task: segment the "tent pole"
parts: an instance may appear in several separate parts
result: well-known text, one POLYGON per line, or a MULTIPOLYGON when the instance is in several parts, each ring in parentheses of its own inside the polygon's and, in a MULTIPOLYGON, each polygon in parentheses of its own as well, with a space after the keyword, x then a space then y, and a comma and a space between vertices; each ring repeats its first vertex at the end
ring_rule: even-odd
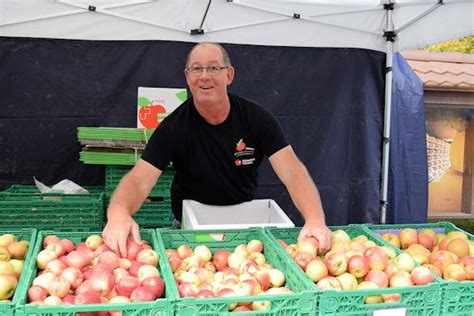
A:
POLYGON ((380 223, 385 224, 386 222, 386 215, 388 203, 387 201, 388 189, 388 176, 389 162, 390 140, 391 105, 392 97, 391 99, 392 91, 392 74, 393 52, 393 46, 396 35, 394 32, 393 21, 392 22, 393 3, 389 0, 388 4, 385 4, 384 7, 387 11, 387 30, 383 33, 387 40, 386 59, 386 72, 384 112, 383 146, 382 159, 381 193, 380 206, 380 223))

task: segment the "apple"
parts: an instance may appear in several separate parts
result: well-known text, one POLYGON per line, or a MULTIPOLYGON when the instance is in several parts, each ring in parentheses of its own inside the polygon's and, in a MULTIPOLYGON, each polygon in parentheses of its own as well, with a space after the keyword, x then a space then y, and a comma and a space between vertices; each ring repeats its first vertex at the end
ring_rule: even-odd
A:
POLYGON ((400 301, 400 294, 396 293, 392 293, 388 294, 382 294, 382 298, 384 303, 396 303, 400 301))
POLYGON ((135 261, 138 253, 143 249, 143 246, 135 241, 133 240, 128 240, 127 245, 127 256, 126 258, 131 261, 135 261))
POLYGON ((285 282, 285 276, 281 270, 277 269, 270 269, 268 271, 270 278, 270 286, 273 287, 281 287, 285 282))
POLYGON ((7 249, 10 253, 10 257, 14 259, 18 259, 22 260, 25 259, 26 254, 28 250, 29 245, 29 241, 16 241, 7 245, 7 249))
POLYGON ((312 237, 306 237, 299 241, 298 241, 297 245, 298 249, 298 252, 307 252, 314 255, 315 256, 317 256, 318 249, 319 247, 319 243, 317 239, 312 237))
POLYGON ((247 258, 249 254, 249 250, 248 249, 247 244, 241 244, 237 246, 236 247, 233 252, 239 255, 244 258, 247 258))
POLYGON ((122 268, 117 268, 113 270, 113 273, 115 282, 116 282, 122 278, 129 275, 128 271, 122 268))
POLYGON ((44 249, 39 252, 36 259, 37 265, 37 266, 40 270, 44 270, 49 262, 53 260, 58 258, 54 252, 50 250, 44 249))
POLYGON ((88 248, 92 250, 96 250, 98 247, 104 243, 103 238, 99 235, 91 235, 86 239, 85 243, 88 248))
POLYGON ((49 285, 48 289, 47 289, 50 295, 56 296, 62 299, 64 297, 68 294, 70 289, 70 285, 68 280, 62 277, 55 277, 51 282, 49 285))
POLYGON ((128 269, 128 273, 133 276, 138 276, 138 272, 140 267, 144 265, 144 263, 136 261, 132 261, 131 264, 130 268, 128 269))
POLYGON ((308 263, 307 267, 305 272, 308 276, 313 282, 317 282, 324 277, 328 275, 328 270, 325 264, 320 260, 315 259, 308 263))
POLYGON ((7 248, 3 246, 0 246, 0 261, 6 261, 10 260, 10 254, 7 248))
POLYGON ((395 247, 400 249, 401 247, 401 245, 400 240, 398 235, 391 233, 385 233, 380 236, 383 238, 383 239, 391 244, 395 247))
POLYGON ((270 301, 254 301, 253 303, 252 301, 251 308, 253 310, 266 310, 270 309, 270 301))
POLYGON ((351 242, 351 238, 350 237, 344 230, 339 229, 333 232, 332 233, 332 241, 333 245, 335 242, 340 242, 344 244, 348 244, 351 242))
POLYGON ((348 269, 349 273, 353 274, 356 278, 360 278, 365 276, 369 271, 370 268, 369 263, 369 259, 364 256, 356 255, 349 258, 348 263, 348 269))
POLYGON ((410 228, 404 228, 400 231, 399 236, 402 249, 407 249, 410 245, 419 243, 418 242, 417 230, 410 228))
POLYGON ((90 280, 90 284, 91 290, 95 291, 101 295, 99 296, 105 296, 114 288, 115 284, 115 282, 114 277, 112 273, 102 272, 94 272, 91 276, 89 280, 90 280))
POLYGON ((255 240, 250 240, 247 244, 247 249, 249 250, 250 254, 255 253, 262 253, 263 249, 263 245, 262 241, 254 239, 255 240))
POLYGON ((83 268, 91 263, 91 258, 85 252, 77 250, 73 251, 71 251, 66 257, 65 259, 69 267, 74 267, 78 269, 82 269, 83 268))
POLYGON ((415 268, 415 262, 412 258, 408 253, 402 253, 392 260, 394 264, 399 270, 403 271, 410 272, 415 268))
POLYGON ((130 302, 130 299, 128 297, 122 296, 118 295, 120 296, 111 297, 109 300, 109 303, 126 303, 130 302))
POLYGON ((344 273, 336 277, 340 281, 343 290, 353 290, 357 289, 358 285, 358 284, 357 280, 355 276, 347 272, 344 273))
POLYGON ((163 296, 165 285, 163 281, 160 277, 153 276, 151 277, 145 278, 142 282, 142 286, 148 289, 153 293, 155 298, 159 298, 163 296))
POLYGON ((391 277, 389 283, 391 288, 392 287, 406 287, 413 286, 413 284, 410 273, 406 271, 400 271, 398 272, 397 272, 391 277))
POLYGON ((385 270, 384 271, 388 278, 389 280, 393 275, 394 274, 400 270, 392 263, 389 263, 385 270))
POLYGON ((447 237, 449 239, 462 238, 460 239, 468 240, 468 238, 466 234, 460 231, 450 231, 452 232, 448 232, 447 237))
POLYGON ((190 297, 195 296, 198 292, 198 288, 196 285, 196 284, 189 282, 181 282, 178 287, 178 291, 180 295, 180 297, 190 297))
POLYGON ((49 285, 54 278, 56 277, 53 273, 49 272, 45 272, 37 276, 33 280, 32 284, 42 286, 43 288, 48 289, 49 285))
POLYGON ((335 253, 325 258, 325 263, 329 273, 330 274, 334 276, 338 276, 346 272, 347 270, 347 263, 345 255, 342 253, 335 253))
POLYGON ((309 262, 317 258, 312 254, 305 252, 298 252, 293 259, 303 271, 306 271, 307 266, 309 262))
POLYGON ((464 281, 467 279, 465 270, 464 269, 460 264, 452 263, 453 264, 449 264, 444 268, 443 273, 443 278, 446 280, 451 280, 464 281))
POLYGON ((205 262, 207 262, 211 260, 212 256, 211 250, 208 247, 204 245, 197 245, 194 250, 194 254, 198 256, 205 262))
POLYGON ((435 240, 431 235, 423 234, 419 234, 418 237, 418 243, 427 249, 430 250, 435 246, 435 240))
POLYGON ((427 267, 421 266, 417 266, 419 267, 416 267, 412 270, 411 275, 412 280, 415 285, 426 285, 426 284, 434 282, 434 280, 431 272, 429 268, 427 267))
POLYGON ((263 265, 266 261, 265 255, 263 253, 259 252, 251 252, 248 258, 254 261, 258 265, 263 265))
MULTIPOLYGON (((382 303, 382 296, 380 295, 373 295, 369 296, 365 296, 364 299, 365 304, 373 304, 382 303)), ((376 283, 369 281, 362 281, 358 286, 358 290, 377 289, 378 287, 376 283)))
POLYGON ((389 283, 389 280, 385 272, 378 270, 370 270, 366 276, 365 275, 364 281, 370 281, 376 284, 380 288, 384 288, 388 287, 389 283))
POLYGON ((429 263, 429 257, 431 253, 428 249, 423 246, 419 244, 414 244, 405 250, 406 254, 407 253, 419 264, 429 263))
POLYGON ((93 291, 88 291, 88 292, 77 294, 74 300, 74 304, 97 304, 101 303, 100 295, 97 292, 93 291))
POLYGON ((359 235, 355 237, 352 240, 352 242, 360 242, 364 243, 364 242, 368 241, 368 237, 364 235, 359 235))
POLYGON ((44 305, 52 306, 57 305, 62 305, 63 303, 62 299, 56 296, 50 295, 52 296, 49 296, 43 301, 44 305))
POLYGON ((145 278, 150 277, 160 277, 160 273, 158 269, 154 266, 145 264, 138 269, 137 276, 140 282, 142 282, 145 278))
MULTIPOLYGON (((176 272, 178 268, 179 268, 182 263, 181 259, 176 255, 177 256, 170 256, 168 259, 170 265, 173 272, 176 272)), ((227 265, 227 262, 226 263, 227 265)))
POLYGON ((342 285, 340 281, 340 280, 333 276, 327 276, 325 277, 324 277, 317 282, 317 285, 319 289, 324 291, 325 290, 331 289, 340 291, 341 290, 343 289, 342 285))
POLYGON ((23 270, 24 266, 24 260, 14 259, 12 259, 8 262, 12 265, 14 272, 15 278, 16 276, 18 280, 19 279, 23 270))
POLYGON ((55 259, 47 263, 45 270, 44 268, 45 273, 46 272, 51 272, 57 276, 61 275, 62 271, 67 268, 67 265, 65 263, 58 259, 55 259))
POLYGON ((462 257, 470 254, 470 251, 469 244, 468 240, 461 238, 453 238, 455 239, 451 239, 447 245, 446 250, 453 253, 459 257, 462 257))
POLYGON ((124 269, 127 270, 129 269, 131 265, 131 261, 126 258, 119 258, 119 267, 124 269))
POLYGON ((28 300, 29 302, 38 301, 43 301, 48 295, 48 291, 44 288, 41 286, 37 285, 33 285, 28 291, 28 300))
POLYGON ((260 284, 262 288, 263 291, 267 291, 270 286, 270 276, 268 271, 261 269, 254 273, 254 276, 260 284))
POLYGON ((442 278, 442 272, 440 268, 432 264, 424 264, 421 266, 427 267, 431 272, 431 273, 435 274, 441 278, 442 278))
POLYGON ((10 274, 0 274, 0 300, 3 300, 10 299, 13 295, 18 284, 18 281, 15 276, 14 276, 10 274))
POLYGON ((397 255, 396 251, 392 248, 388 246, 380 246, 379 248, 386 253, 390 261, 391 260, 397 256, 397 255))
POLYGON ((110 251, 104 251, 98 255, 98 264, 104 264, 108 266, 113 270, 119 267, 120 265, 120 258, 114 252, 110 251))
POLYGON ((157 266, 159 261, 159 257, 155 250, 149 249, 143 249, 137 254, 136 261, 141 262, 148 265, 157 266))
POLYGON ((210 290, 204 289, 198 291, 195 296, 197 298, 204 298, 215 297, 214 293, 210 290))
POLYGON ((178 257, 183 260, 184 259, 189 257, 193 255, 193 251, 189 245, 183 244, 184 245, 180 245, 177 249, 178 257))
POLYGON ((0 261, 0 274, 11 274, 11 275, 15 274, 15 271, 13 265, 8 261, 9 262, 4 261, 0 261))
POLYGON ((369 266, 371 270, 378 270, 383 271, 387 266, 389 262, 389 260, 388 256, 381 248, 377 247, 373 247, 369 248, 364 252, 364 256, 368 258, 369 262, 369 266))
POLYGON ((62 246, 62 247, 65 251, 65 253, 68 253, 72 251, 76 248, 74 244, 71 240, 67 239, 62 239, 57 242, 62 246))
POLYGON ((7 245, 13 242, 17 241, 16 236, 12 234, 2 234, 0 237, 0 247, 7 247, 7 245))
POLYGON ((69 283, 72 290, 74 290, 81 284, 83 280, 83 276, 82 272, 78 269, 73 267, 67 267, 61 272, 60 276, 66 279, 69 283))
POLYGON ((261 284, 255 279, 246 279, 241 282, 242 287, 249 287, 249 295, 259 295, 263 290, 261 284))
POLYGON ((461 258, 459 263, 464 269, 466 273, 466 278, 469 280, 474 280, 474 255, 469 255, 462 258, 461 258))
POLYGON ((119 296, 123 296, 129 298, 135 288, 139 287, 141 284, 137 277, 129 276, 125 276, 118 281, 115 288, 116 288, 117 293, 119 296))
POLYGON ((430 255, 429 259, 429 263, 433 264, 440 268, 442 272, 446 266, 453 263, 457 263, 458 259, 456 255, 452 253, 445 250, 440 250, 435 252, 434 252, 430 255))
POLYGON ((238 253, 234 252, 230 254, 228 258, 228 266, 231 268, 238 269, 245 258, 241 255, 238 253))

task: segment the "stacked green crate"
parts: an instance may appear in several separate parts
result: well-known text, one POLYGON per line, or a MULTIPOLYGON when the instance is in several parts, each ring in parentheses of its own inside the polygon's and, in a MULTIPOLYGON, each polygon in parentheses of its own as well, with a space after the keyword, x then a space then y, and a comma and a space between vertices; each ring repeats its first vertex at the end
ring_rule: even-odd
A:
MULTIPOLYGON (((114 303, 75 305, 65 305, 47 306, 43 305, 29 304, 27 300, 27 292, 37 274, 36 260, 29 261, 27 269, 27 275, 19 288, 17 293, 19 297, 16 309, 16 316, 74 316, 81 312, 115 311, 119 311, 121 316, 133 316, 150 315, 163 316, 174 315, 174 303, 177 298, 177 292, 172 286, 174 283, 174 279, 170 271, 163 268, 167 262, 165 253, 160 252, 156 235, 153 230, 141 230, 140 232, 142 239, 148 241, 151 246, 159 255, 159 269, 161 277, 165 284, 165 290, 164 297, 151 302, 118 303, 114 303)), ((47 231, 40 231, 32 253, 34 259, 41 250, 44 237, 48 235, 55 235, 61 239, 70 239, 76 246, 79 242, 83 242, 92 234, 102 234, 99 232, 69 232, 47 231)))
MULTIPOLYGON (((7 188, 4 192, 5 193, 24 193, 37 194, 41 194, 36 186, 32 185, 11 185, 11 186, 7 188)), ((105 190, 103 186, 83 186, 83 188, 87 190, 91 194, 100 194, 105 192, 105 190)))
POLYGON ((0 229, 19 228, 54 229, 68 231, 80 231, 101 230, 104 225, 104 194, 100 193, 94 194, 86 194, 72 195, 53 193, 44 194, 26 193, 12 193, 4 192, 0 194, 0 215, 3 219, 0 223, 0 229))
MULTIPOLYGON (((140 227, 149 228, 172 227, 173 215, 171 208, 171 202, 170 191, 175 172, 172 170, 166 170, 160 177, 157 183, 153 188, 149 195, 149 197, 142 205, 138 212, 133 215, 133 217, 140 227)), ((125 174, 132 168, 128 166, 106 166, 105 191, 107 196, 107 200, 109 200, 113 192, 125 174)))
POLYGON ((36 229, 25 229, 14 230, 16 229, 7 230, 9 229, 0 230, 0 236, 4 234, 12 234, 16 236, 17 241, 29 241, 29 247, 25 259, 22 273, 21 273, 17 287, 15 293, 11 299, 10 297, 11 303, 7 302, 0 302, 0 316, 11 316, 15 314, 15 306, 19 303, 21 295, 19 290, 22 285, 26 282, 27 277, 27 267, 30 261, 34 261, 33 256, 33 250, 35 243, 37 233, 36 229))
MULTIPOLYGON (((474 280, 458 282, 452 281, 445 281, 442 285, 442 302, 440 305, 443 307, 441 311, 443 315, 458 315, 469 316, 474 314, 474 280)), ((403 228, 412 228, 418 231, 422 229, 430 229, 439 234, 446 234, 452 231, 459 231, 465 234, 471 242, 474 242, 474 236, 467 232, 458 228, 450 222, 438 222, 437 223, 417 224, 373 225, 364 225, 366 230, 380 240, 383 240, 381 234, 389 232, 398 235, 403 228)), ((394 248, 399 249, 390 244, 388 244, 394 248)))
MULTIPOLYGON (((269 302, 268 309, 248 312, 249 315, 304 315, 311 316, 316 315, 318 301, 311 283, 301 270, 290 265, 289 258, 276 249, 265 234, 262 228, 252 228, 244 230, 201 230, 203 231, 157 229, 158 239, 162 252, 170 248, 175 249, 181 245, 186 244, 193 248, 198 245, 205 244, 213 253, 218 250, 227 250, 232 252, 238 245, 246 243, 253 239, 261 240, 264 245, 263 253, 267 262, 285 274, 286 286, 294 292, 290 294, 268 294, 253 296, 198 298, 188 297, 177 299, 176 315, 180 316, 203 315, 226 315, 229 311, 229 306, 239 302, 269 302)), ((171 269, 167 261, 167 269, 171 269)), ((177 290, 176 284, 174 284, 175 289, 177 290)))
MULTIPOLYGON (((439 279, 434 283, 421 286, 359 290, 340 291, 332 290, 319 291, 317 285, 313 283, 314 288, 318 291, 320 301, 317 315, 370 315, 376 312, 382 313, 386 310, 401 308, 406 309, 407 315, 418 315, 422 316, 431 315, 440 315, 441 311, 440 303, 441 297, 441 285, 439 279), (391 303, 366 304, 364 300, 366 296, 377 296, 387 294, 400 294, 400 301, 391 303)), ((296 244, 299 233, 302 228, 265 228, 265 232, 269 236, 271 241, 278 250, 284 254, 289 255, 279 245, 277 241, 279 238, 289 244, 296 244)), ((333 231, 340 229, 346 232, 351 239, 363 234, 370 240, 379 245, 385 245, 387 244, 371 234, 367 232, 365 228, 359 225, 351 225, 347 226, 342 226, 328 227, 333 231)), ((298 265, 291 259, 289 265, 293 266, 299 269, 298 265)))

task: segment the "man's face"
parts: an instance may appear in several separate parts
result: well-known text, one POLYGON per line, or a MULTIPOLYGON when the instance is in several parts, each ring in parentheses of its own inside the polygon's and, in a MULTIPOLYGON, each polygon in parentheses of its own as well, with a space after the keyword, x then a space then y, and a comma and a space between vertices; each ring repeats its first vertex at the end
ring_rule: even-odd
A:
MULTIPOLYGON (((212 76, 205 68, 200 75, 195 76, 187 69, 185 69, 185 74, 187 82, 193 96, 195 104, 199 106, 211 106, 218 105, 226 100, 227 96, 227 86, 231 84, 234 76, 234 69, 230 67, 226 69, 222 69, 220 73, 212 76)), ((205 44, 195 49, 191 55, 188 67, 208 67, 212 66, 219 67, 228 66, 223 64, 223 56, 221 50, 217 47, 213 45, 209 45, 205 44)))

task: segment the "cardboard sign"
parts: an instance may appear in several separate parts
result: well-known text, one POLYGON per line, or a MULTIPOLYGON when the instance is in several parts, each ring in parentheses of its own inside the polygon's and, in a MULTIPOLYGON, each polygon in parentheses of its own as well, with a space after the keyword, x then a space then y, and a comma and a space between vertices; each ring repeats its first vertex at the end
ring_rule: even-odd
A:
POLYGON ((187 93, 186 89, 164 88, 140 87, 138 88, 137 111, 137 128, 145 128, 149 129, 158 127, 159 123, 182 103, 187 99, 187 93))

